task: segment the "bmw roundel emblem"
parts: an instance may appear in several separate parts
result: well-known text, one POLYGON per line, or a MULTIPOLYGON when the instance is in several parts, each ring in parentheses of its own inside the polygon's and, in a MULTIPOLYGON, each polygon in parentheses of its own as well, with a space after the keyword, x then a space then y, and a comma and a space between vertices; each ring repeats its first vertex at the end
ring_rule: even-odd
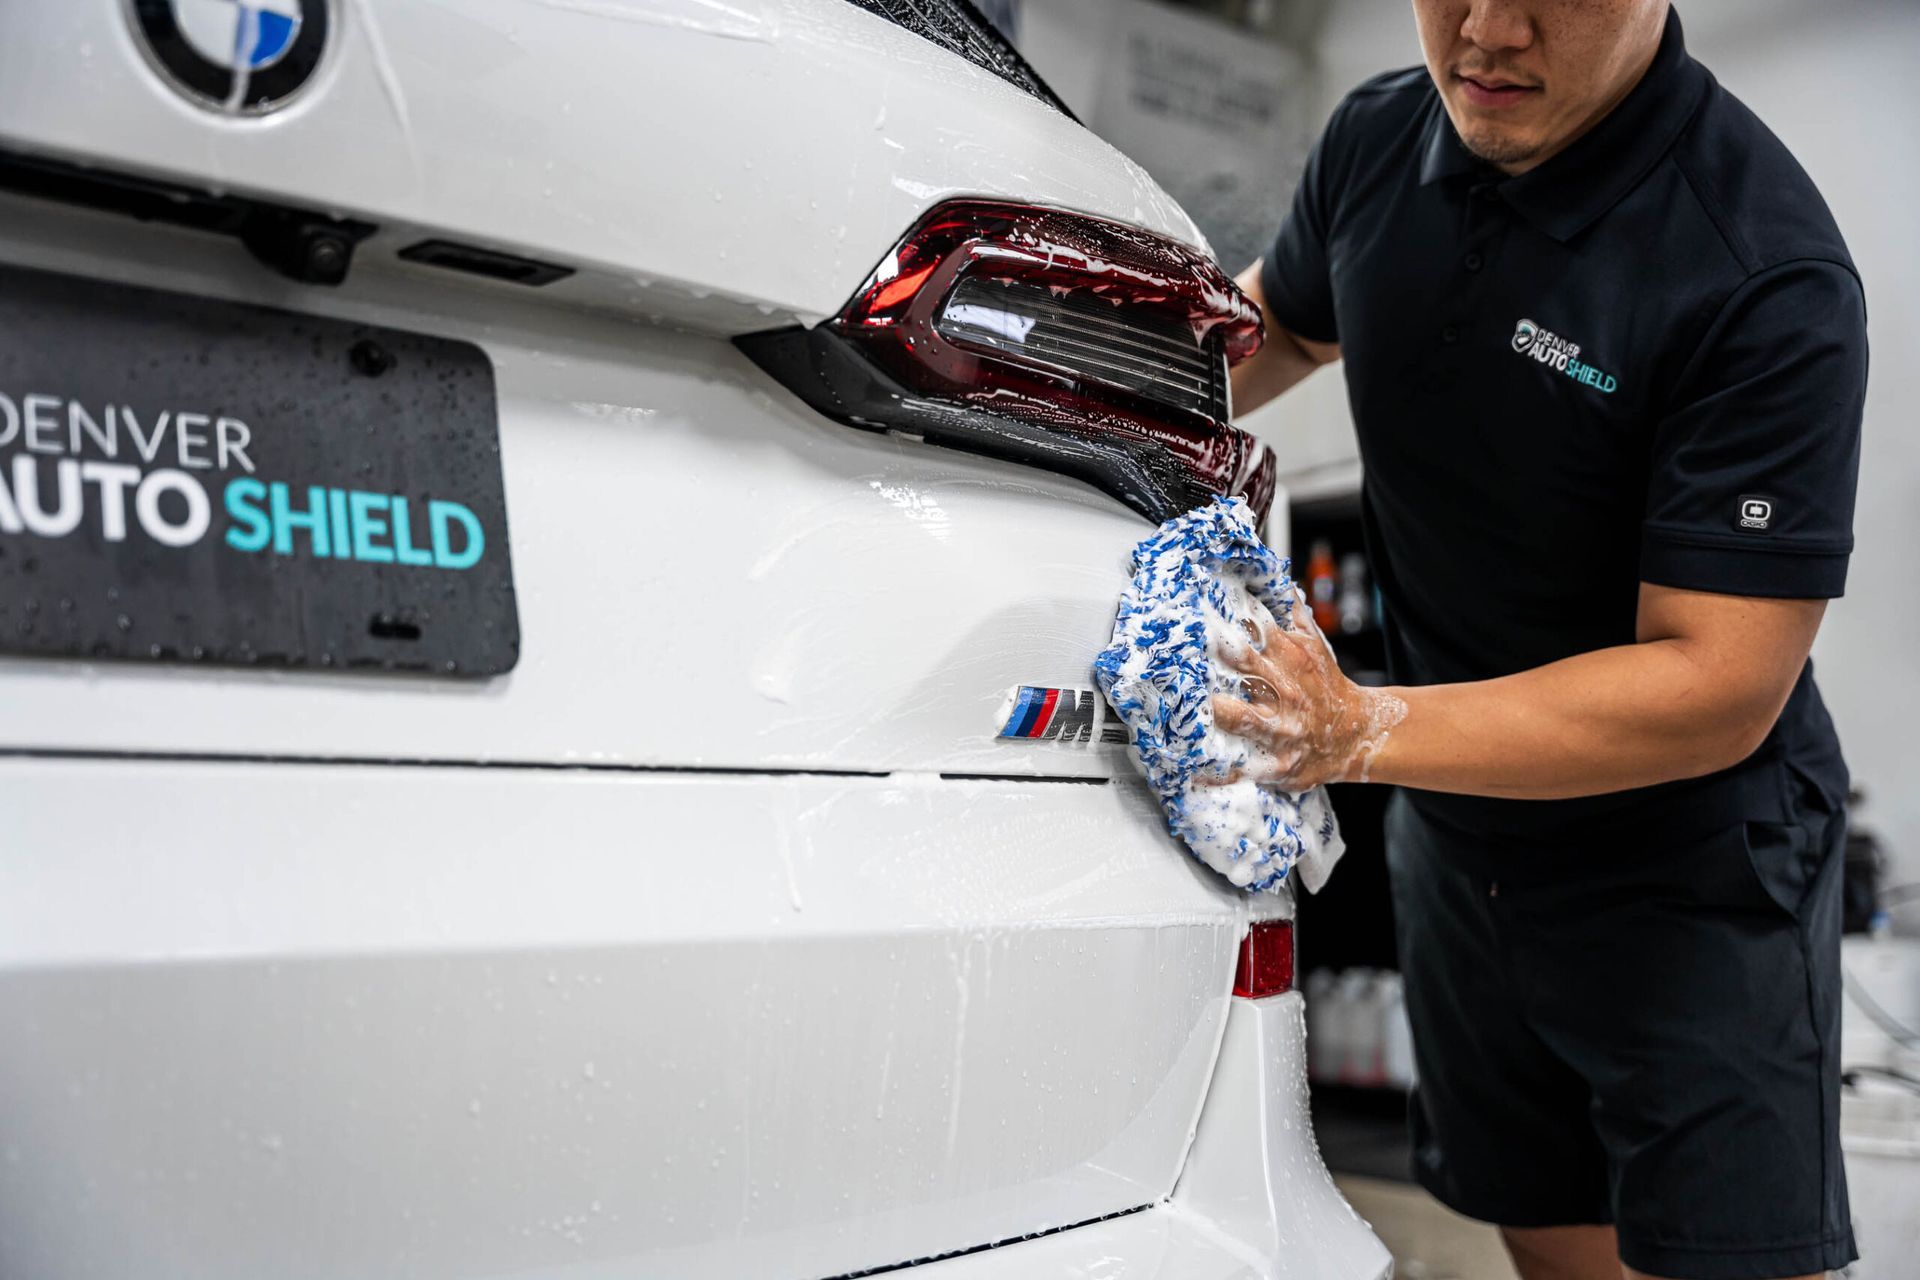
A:
POLYGON ((329 0, 126 0, 136 37, 152 65, 171 86, 199 105, 231 115, 258 115, 276 110, 291 101, 313 77, 327 46, 330 28, 329 0))

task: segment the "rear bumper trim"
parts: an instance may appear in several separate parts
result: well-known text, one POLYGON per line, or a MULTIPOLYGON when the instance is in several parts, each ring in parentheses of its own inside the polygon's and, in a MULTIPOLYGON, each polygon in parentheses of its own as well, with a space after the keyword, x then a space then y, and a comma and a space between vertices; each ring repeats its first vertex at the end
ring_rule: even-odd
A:
POLYGON ((347 278, 356 246, 376 231, 374 223, 328 216, 282 204, 229 194, 218 195, 193 187, 0 150, 0 189, 41 199, 235 237, 260 261, 285 277, 304 283, 337 287, 347 278))
POLYGON ((824 1280, 864 1280, 869 1277, 896 1273, 928 1264, 968 1257, 996 1249, 1020 1244, 1116 1220, 1154 1208, 1151 1204, 1121 1210, 1084 1221, 1060 1226, 1022 1236, 987 1243, 930 1257, 885 1265, 841 1274, 824 1280))

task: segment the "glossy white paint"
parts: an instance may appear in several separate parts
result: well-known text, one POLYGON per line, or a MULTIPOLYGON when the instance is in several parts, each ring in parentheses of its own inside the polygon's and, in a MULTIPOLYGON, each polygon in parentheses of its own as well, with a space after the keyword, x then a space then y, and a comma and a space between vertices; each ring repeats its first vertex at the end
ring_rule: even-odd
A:
POLYGON ((1215 1055, 1243 909, 1167 843, 1137 789, 1106 785, 446 769, 14 760, 0 762, 9 836, 0 906, 0 1256, 0 1276, 386 1277, 493 1275, 818 1277, 965 1247, 1162 1200, 1172 1189, 1215 1055))
POLYGON ((0 664, 0 747, 482 760, 1105 775, 1132 772, 1119 749, 995 741, 1005 692, 1017 683, 1089 686, 1091 656, 1107 639, 1125 555, 1147 526, 1117 502, 1073 481, 834 424, 804 407, 724 341, 552 305, 535 290, 453 288, 368 260, 342 290, 302 288, 270 276, 230 241, 0 197, 0 258, 474 339, 495 363, 510 532, 525 649, 517 670, 493 682, 8 660, 0 664))
POLYGON ((1302 998, 1298 993, 1232 1004, 1219 1061, 1194 1146, 1174 1197, 1144 1211, 1035 1240, 929 1265, 913 1274, 933 1280, 1391 1280, 1394 1260, 1334 1187, 1319 1159, 1306 1108, 1305 1033, 1302 998))
MULTIPOLYGON (((1139 170, 1049 108, 839 0, 337 0, 341 37, 314 90, 271 119, 234 123, 177 100, 137 59, 116 0, 0 7, 0 145, 318 205, 381 222, 340 290, 292 285, 220 238, 0 196, 0 260, 472 339, 493 359, 525 657, 512 675, 483 683, 0 659, 0 1268, 0 1276, 825 1276, 988 1244, 1145 1205, 1145 1212, 937 1266, 992 1265, 1115 1241, 1140 1276, 1276 1275, 1253 1209, 1175 1189, 1195 1126, 1254 1126, 1246 1070, 1298 1092, 1299 1043, 1228 1014, 1234 950, 1248 919, 1290 912, 1287 897, 1248 902, 1180 854, 1118 752, 994 741, 995 713, 1013 683, 1085 685, 1139 520, 1077 483, 826 423, 760 374, 718 336, 832 311, 919 211, 950 194, 994 194, 1085 209, 1193 240, 1192 225, 1139 170), (396 261, 394 250, 429 231, 565 261, 581 272, 541 291, 477 282, 396 261)), ((1263 1169, 1277 1219, 1322 1195, 1295 1138, 1261 1120, 1258 1150, 1194 1167, 1263 1169)))
MULTIPOLYGON (((1071 120, 988 73, 841 0, 336 0, 333 54, 295 105, 261 120, 227 121, 181 99, 146 66, 121 15, 125 0, 66 0, 0 5, 0 143, 426 229, 588 268, 586 277, 549 286, 556 298, 594 297, 608 279, 623 280, 631 309, 671 311, 674 291, 713 294, 813 318, 830 314, 921 210, 953 194, 1001 195, 1084 209, 1200 243, 1190 220, 1137 166, 1071 120)), ((737 332, 754 326, 750 309, 712 322, 737 332)))
POLYGON ((1308 1114, 1303 996, 1294 993, 1255 1001, 1233 1000, 1205 1112, 1172 1206, 1212 1225, 1257 1258, 1257 1275, 1290 1280, 1332 1280, 1349 1276, 1391 1277, 1393 1259, 1334 1186, 1321 1161, 1308 1114))

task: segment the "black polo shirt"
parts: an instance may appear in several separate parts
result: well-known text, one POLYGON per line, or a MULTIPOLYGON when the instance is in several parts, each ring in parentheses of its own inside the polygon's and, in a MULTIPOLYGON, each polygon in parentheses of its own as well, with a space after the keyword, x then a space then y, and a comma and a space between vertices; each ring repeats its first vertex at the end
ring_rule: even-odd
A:
MULTIPOLYGON (((1339 343, 1364 467, 1363 506, 1368 547, 1384 605, 1391 677, 1409 685, 1488 679, 1634 639, 1638 583, 1749 596, 1813 598, 1842 594, 1849 551, 1867 358, 1863 292, 1842 239, 1816 188, 1781 142, 1685 51, 1678 16, 1671 16, 1653 66, 1620 106, 1567 149, 1529 172, 1509 178, 1465 151, 1424 68, 1383 75, 1359 87, 1339 105, 1313 152, 1261 274, 1271 318, 1303 338, 1339 343)), ((1847 773, 1809 664, 1765 744, 1742 765, 1707 778, 1571 801, 1514 801, 1414 793, 1424 813, 1493 838, 1571 838, 1773 819, 1801 792, 1840 804, 1847 773)))

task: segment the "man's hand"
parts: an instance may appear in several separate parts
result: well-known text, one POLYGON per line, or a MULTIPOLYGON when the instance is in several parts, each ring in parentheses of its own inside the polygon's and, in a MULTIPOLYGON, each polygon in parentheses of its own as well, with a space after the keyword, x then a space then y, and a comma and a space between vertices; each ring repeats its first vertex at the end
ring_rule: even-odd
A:
POLYGON ((1367 778, 1367 765, 1392 728, 1406 713, 1405 703, 1394 696, 1356 685, 1342 673, 1310 610, 1295 597, 1291 629, 1246 622, 1247 638, 1229 637, 1215 657, 1241 674, 1244 700, 1217 695, 1210 701, 1216 727, 1252 742, 1267 754, 1246 772, 1253 780, 1300 792, 1325 782, 1367 778))

